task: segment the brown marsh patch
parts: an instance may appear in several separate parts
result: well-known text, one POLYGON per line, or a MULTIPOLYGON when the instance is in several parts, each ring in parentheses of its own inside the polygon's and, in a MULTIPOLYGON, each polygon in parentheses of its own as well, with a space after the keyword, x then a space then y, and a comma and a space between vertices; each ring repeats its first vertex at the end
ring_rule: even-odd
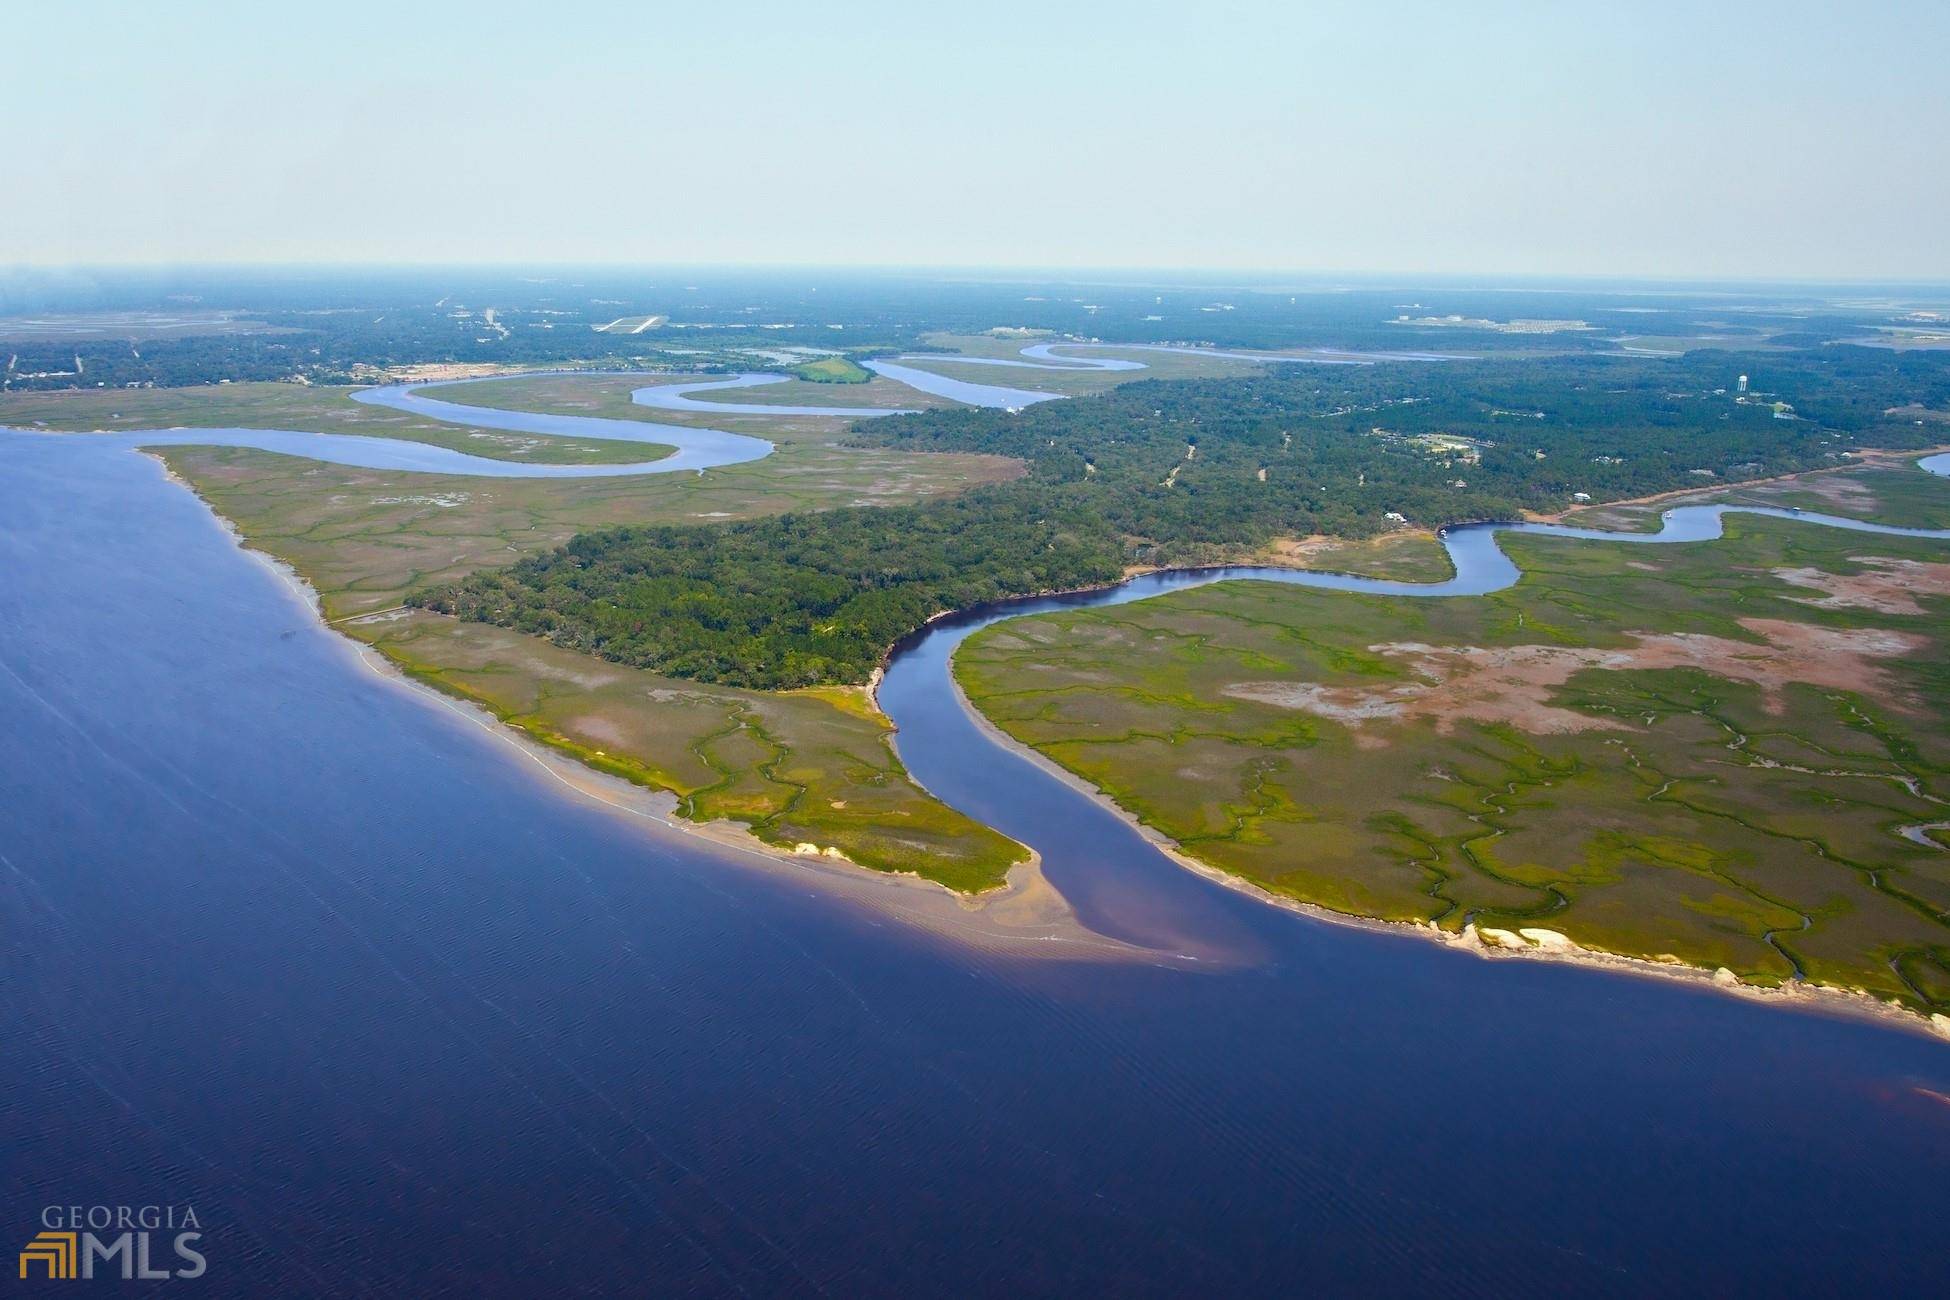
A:
POLYGON ((1867 571, 1849 575, 1838 575, 1811 568, 1779 568, 1771 570, 1773 576, 1794 586, 1824 593, 1818 598, 1797 598, 1799 602, 1826 609, 1853 608, 1891 614, 1915 616, 1925 613, 1917 596, 1950 596, 1950 564, 1858 556, 1850 558, 1851 563, 1863 565, 1867 571))
POLYGON ((1374 644, 1373 652, 1405 660, 1420 680, 1379 688, 1271 681, 1237 683, 1224 689, 1228 696, 1308 712, 1357 728, 1370 721, 1428 719, 1447 735, 1459 721, 1510 725, 1533 734, 1564 734, 1600 729, 1629 729, 1623 721, 1550 704, 1553 693, 1586 668, 1618 671, 1690 668, 1759 687, 1769 712, 1782 711, 1786 685, 1800 683, 1826 689, 1857 691, 1893 700, 1899 693, 1882 662, 1913 653, 1926 643, 1923 637, 1879 629, 1834 629, 1777 620, 1747 619, 1740 624, 1761 640, 1752 642, 1699 634, 1631 634, 1636 644, 1623 648, 1437 646, 1412 642, 1374 644))

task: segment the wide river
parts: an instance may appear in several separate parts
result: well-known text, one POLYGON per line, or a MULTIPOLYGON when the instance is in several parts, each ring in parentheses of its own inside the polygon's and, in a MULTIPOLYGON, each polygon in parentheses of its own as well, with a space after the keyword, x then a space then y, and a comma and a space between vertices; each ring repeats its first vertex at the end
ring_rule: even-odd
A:
MULTIPOLYGON (((1950 1169, 1950 1048, 1924 1035, 1590 969, 1496 961, 1278 911, 1171 866, 1111 814, 981 737, 947 688, 947 652, 978 616, 942 622, 903 651, 881 689, 907 763, 932 790, 1043 851, 1047 871, 1092 926, 1160 949, 1153 960, 1069 962, 938 938, 798 877, 572 796, 466 716, 379 675, 132 443, 213 441, 200 432, 90 438, 0 433, 0 1018, 3 1217, 24 1244, 45 1204, 193 1204, 205 1228, 206 1292, 455 1296, 666 1291, 1263 1293, 1944 1294, 1950 1275, 1940 1236, 1950 1169)), ((1489 530, 1457 530, 1463 584, 1508 581, 1489 530)), ((1669 528, 1710 533, 1718 520, 1676 511, 1669 528)), ((1191 578, 1159 577, 1102 598, 1126 599, 1191 578)))

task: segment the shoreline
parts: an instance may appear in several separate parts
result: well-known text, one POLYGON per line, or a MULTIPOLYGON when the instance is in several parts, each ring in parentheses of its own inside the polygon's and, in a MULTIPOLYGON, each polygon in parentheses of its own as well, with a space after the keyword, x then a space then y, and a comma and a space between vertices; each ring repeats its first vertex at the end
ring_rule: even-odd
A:
POLYGON ((1028 859, 1008 869, 1002 887, 968 895, 914 873, 880 872, 844 859, 798 853, 763 841, 735 821, 696 822, 672 816, 678 796, 638 785, 587 766, 508 725, 478 704, 453 697, 413 678, 376 648, 346 634, 336 625, 352 619, 326 621, 317 591, 290 565, 248 543, 242 532, 153 451, 143 450, 166 480, 194 496, 214 525, 245 555, 265 568, 341 650, 380 681, 468 721, 534 764, 536 779, 616 817, 628 819, 655 838, 665 834, 682 837, 722 861, 790 883, 815 883, 827 894, 931 934, 979 950, 1050 960, 1158 961, 1169 955, 1130 945, 1088 929, 1043 873, 1040 855, 1026 845, 1028 859))
POLYGON ((1950 1015, 1921 1013, 1868 995, 1817 983, 1787 983, 1773 987, 1745 983, 1724 968, 1716 971, 1678 961, 1666 962, 1590 949, 1552 931, 1535 930, 1531 933, 1555 935, 1555 939, 1512 946, 1488 938, 1472 923, 1459 932, 1446 931, 1432 922, 1396 921, 1342 912, 1275 893, 1254 882, 1198 860, 1162 832, 1144 822, 1095 785, 1009 735, 982 714, 967 697, 953 671, 951 657, 948 675, 957 704, 983 734, 1003 749, 1022 758, 1123 821, 1172 862, 1190 872, 1257 901, 1319 922, 1403 938, 1415 938, 1484 960, 1539 961, 1604 970, 1619 974, 1676 981, 1779 1008, 1862 1020, 1950 1041, 1950 1015))

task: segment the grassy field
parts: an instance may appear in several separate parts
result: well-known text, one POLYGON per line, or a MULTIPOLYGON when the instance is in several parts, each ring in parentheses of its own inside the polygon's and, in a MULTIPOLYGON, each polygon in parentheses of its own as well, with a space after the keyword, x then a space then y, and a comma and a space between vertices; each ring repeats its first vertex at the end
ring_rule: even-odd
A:
POLYGON ((554 464, 630 463, 657 459, 673 449, 649 443, 555 437, 467 427, 350 400, 354 389, 283 383, 248 383, 179 388, 78 390, 0 394, 0 426, 75 432, 176 428, 259 428, 394 438, 430 444, 488 458, 554 464))
POLYGON ((1249 562, 1285 567, 1322 570, 1398 581, 1437 582, 1453 576, 1453 565, 1433 532, 1421 529, 1405 529, 1367 539, 1318 537, 1280 540, 1256 556, 1248 557, 1249 562))
POLYGON ((968 356, 1024 361, 1025 368, 956 364, 952 354, 928 355, 899 362, 965 381, 1077 396, 1101 392, 1135 380, 1239 377, 1257 371, 1259 363, 1234 361, 1181 354, 1093 347, 1073 354, 1087 359, 1128 359, 1142 362, 1147 369, 1132 371, 1105 371, 1038 369, 1020 355, 1024 339, 999 339, 984 335, 929 335, 928 344, 968 356))
MULTIPOLYGON (((632 402, 631 393, 645 386, 697 382, 696 375, 668 376, 596 372, 475 382, 443 392, 448 399, 470 405, 519 410, 529 409, 693 427, 711 427, 779 440, 840 438, 853 420, 847 416, 789 416, 655 410, 632 402)), ((691 394, 700 403, 770 404, 792 406, 885 407, 891 409, 916 409, 953 404, 877 376, 870 384, 840 386, 795 380, 756 388, 691 394)))
POLYGON ((789 692, 755 692, 669 679, 605 662, 508 630, 404 610, 340 626, 375 646, 415 678, 481 705, 509 724, 599 770, 679 795, 678 814, 696 821, 737 821, 765 841, 802 852, 834 850, 853 862, 879 870, 914 872, 960 891, 977 892, 999 885, 1008 867, 1023 857, 1021 847, 928 797, 910 782, 891 749, 890 725, 858 687, 789 692))
POLYGON ((1616 503, 1578 508, 1565 514, 1562 521, 1575 525, 1634 531, 1657 531, 1660 510, 1691 504, 1718 502, 1805 511, 1874 521, 1899 527, 1950 528, 1950 492, 1943 478, 1915 469, 1920 452, 1882 453, 1864 453, 1860 461, 1829 471, 1815 472, 1727 488, 1703 488, 1660 497, 1649 504, 1616 503))
POLYGON ((1913 455, 1884 458, 1869 468, 1832 474, 1811 475, 1721 493, 1717 499, 1746 504, 1758 504, 1866 519, 1897 526, 1935 528, 1950 527, 1950 492, 1943 479, 1916 470, 1909 463, 1913 455))
POLYGON ((792 367, 792 373, 801 380, 812 383, 857 385, 871 382, 875 376, 850 359, 836 356, 808 362, 792 367))
MULTIPOLYGON (((1652 548, 1506 536, 1528 577, 1513 590, 1480 599, 1387 599, 1238 582, 1129 605, 1004 623, 970 639, 956 671, 974 703, 1000 727, 1085 778, 1201 860, 1281 894, 1355 915, 1504 930, 1551 929, 1593 949, 1721 968, 1762 986, 1801 976, 1937 1012, 1950 1011, 1950 844, 1936 824, 1950 822, 1950 658, 1950 545, 1734 515, 1724 542, 1652 548)), ((1775 502, 1932 525, 1950 516, 1950 486, 1915 469, 1886 468, 1746 490, 1775 502)))
POLYGON ((421 582, 503 565, 591 528, 626 523, 694 523, 832 506, 910 501, 1012 477, 1018 466, 1002 458, 841 449, 794 420, 762 428, 780 449, 765 460, 688 475, 576 480, 491 479, 360 470, 245 449, 170 447, 163 458, 254 546, 289 564, 318 591, 326 617, 419 680, 482 705, 513 725, 599 768, 678 795, 682 816, 742 822, 761 838, 790 849, 809 844, 883 871, 914 871, 962 891, 989 889, 1023 853, 1020 847, 935 801, 906 778, 888 742, 888 725, 856 690, 759 694, 666 679, 558 649, 543 640, 397 609, 406 590, 421 582))

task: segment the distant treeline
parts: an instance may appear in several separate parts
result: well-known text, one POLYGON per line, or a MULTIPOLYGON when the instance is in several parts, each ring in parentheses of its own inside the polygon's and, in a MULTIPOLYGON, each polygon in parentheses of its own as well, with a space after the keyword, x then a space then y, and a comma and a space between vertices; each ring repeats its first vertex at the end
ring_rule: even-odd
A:
POLYGON ((1027 477, 947 501, 896 508, 849 508, 728 525, 621 529, 589 534, 511 568, 416 593, 414 604, 549 637, 560 644, 671 675, 770 689, 866 680, 892 643, 937 612, 1003 596, 1109 582, 1131 563, 1196 563, 1236 557, 1283 535, 1368 536, 1396 525, 1391 512, 1423 527, 1564 508, 1578 491, 1603 500, 1831 465, 1853 445, 1920 446, 1932 431, 1882 413, 1912 400, 1940 407, 1950 400, 1950 360, 1849 349, 1798 355, 1695 354, 1682 361, 1568 358, 1469 364, 1285 370, 1253 379, 1132 383, 1098 397, 1037 405, 1019 413, 952 409, 857 425, 858 441, 919 451, 983 451, 1021 458, 1027 477), (1764 397, 1733 392, 1743 371, 1764 397), (1775 401, 1791 403, 1797 419, 1777 416, 1775 401))
POLYGON ((1484 354, 1604 352, 1651 329, 1654 346, 1673 347, 1701 334, 1807 346, 1861 336, 1895 318, 1887 308, 1836 305, 1802 291, 1721 293, 1673 289, 1649 313, 1642 292, 1591 287, 1573 294, 1453 287, 1406 290, 1336 286, 1332 292, 1287 292, 1152 276, 1122 284, 835 273, 594 270, 574 274, 424 268, 408 272, 199 271, 120 274, 87 284, 24 284, 0 268, 0 362, 18 351, 13 378, 0 377, 0 387, 170 386, 302 376, 315 382, 340 381, 362 368, 445 362, 523 364, 624 361, 668 344, 701 349, 729 347, 913 348, 936 334, 979 333, 1001 325, 1115 342, 1201 341, 1228 347, 1418 349, 1484 354), (45 342, 6 339, 7 316, 107 311, 229 312, 267 327, 257 332, 45 342), (1506 332, 1462 322, 1568 318, 1590 326, 1551 333, 1506 332), (612 319, 666 314, 671 324, 643 335, 604 336, 591 329, 612 319))

